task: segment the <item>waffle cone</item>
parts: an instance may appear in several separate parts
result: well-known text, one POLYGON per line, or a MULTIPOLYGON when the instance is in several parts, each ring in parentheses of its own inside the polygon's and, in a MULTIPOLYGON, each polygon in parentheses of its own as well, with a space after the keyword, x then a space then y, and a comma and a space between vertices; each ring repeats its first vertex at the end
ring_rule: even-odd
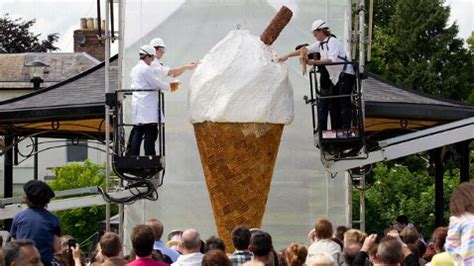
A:
POLYGON ((231 238, 231 231, 238 225, 244 225, 250 228, 260 228, 264 213, 280 141, 284 125, 280 124, 256 123, 224 123, 204 122, 194 124, 194 128, 206 181, 210 197, 219 237, 225 242, 228 252, 232 252, 233 246, 231 238))

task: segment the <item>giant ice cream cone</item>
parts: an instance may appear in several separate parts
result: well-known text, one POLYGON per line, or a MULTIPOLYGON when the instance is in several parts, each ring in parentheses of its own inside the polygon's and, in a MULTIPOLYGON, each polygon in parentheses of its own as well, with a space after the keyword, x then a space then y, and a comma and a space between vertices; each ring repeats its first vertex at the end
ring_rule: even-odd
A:
POLYGON ((225 240, 227 248, 232 246, 230 233, 235 226, 241 224, 250 227, 260 227, 261 225, 268 195, 283 128, 283 124, 245 123, 222 123, 205 122, 194 124, 194 128, 204 172, 219 236, 225 240))
POLYGON ((265 30, 261 40, 244 30, 232 31, 205 56, 192 77, 190 86, 189 105, 191 120, 193 124, 205 177, 210 197, 219 237, 223 239, 229 252, 233 251, 231 232, 237 225, 245 225, 249 227, 261 227, 280 141, 284 125, 291 123, 293 116, 293 98, 292 89, 288 79, 288 70, 286 66, 273 61, 275 56, 269 45, 275 40, 282 28, 280 23, 278 32, 265 30), (262 39, 272 39, 269 44, 262 39))

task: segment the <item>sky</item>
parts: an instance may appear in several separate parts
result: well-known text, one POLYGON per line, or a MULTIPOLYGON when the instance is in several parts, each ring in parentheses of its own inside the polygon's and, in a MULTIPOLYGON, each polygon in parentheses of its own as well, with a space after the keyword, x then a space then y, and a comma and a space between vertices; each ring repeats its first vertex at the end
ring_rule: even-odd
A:
MULTIPOLYGON (((41 33, 43 38, 49 34, 57 32, 60 37, 57 46, 61 49, 60 52, 73 52, 73 31, 79 27, 81 17, 96 17, 96 0, 0 0, 0 15, 7 13, 13 18, 36 19, 36 23, 32 29, 36 33, 41 33)), ((446 4, 451 7, 451 12, 450 23, 457 21, 459 28, 459 37, 466 39, 474 29, 474 0, 446 0, 446 4)), ((282 2, 291 6, 293 0, 279 0, 282 2)), ((164 0, 170 2, 178 2, 182 0, 164 0)), ((278 2, 278 0, 269 0, 270 3, 278 2)), ((152 0, 142 0, 148 2, 152 0)), ((102 7, 102 14, 104 12, 102 7)))

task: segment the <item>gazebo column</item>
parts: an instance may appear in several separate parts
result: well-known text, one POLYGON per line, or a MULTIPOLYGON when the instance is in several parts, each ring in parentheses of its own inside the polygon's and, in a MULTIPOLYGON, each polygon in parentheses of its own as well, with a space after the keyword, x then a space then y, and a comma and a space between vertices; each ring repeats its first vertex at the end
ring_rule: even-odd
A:
POLYGON ((457 144, 457 151, 460 156, 460 183, 469 181, 469 161, 470 157, 469 146, 471 140, 467 140, 457 144))
MULTIPOLYGON (((13 196, 13 143, 14 137, 11 131, 5 134, 5 146, 7 148, 4 154, 4 198, 9 198, 13 196)), ((8 220, 4 220, 5 229, 8 230, 10 229, 12 221, 11 219, 6 219, 8 220)))
POLYGON ((435 170, 435 227, 437 227, 445 225, 444 221, 443 212, 444 208, 443 203, 444 199, 443 190, 443 175, 444 173, 442 155, 442 148, 437 148, 430 151, 431 160, 434 164, 435 170))

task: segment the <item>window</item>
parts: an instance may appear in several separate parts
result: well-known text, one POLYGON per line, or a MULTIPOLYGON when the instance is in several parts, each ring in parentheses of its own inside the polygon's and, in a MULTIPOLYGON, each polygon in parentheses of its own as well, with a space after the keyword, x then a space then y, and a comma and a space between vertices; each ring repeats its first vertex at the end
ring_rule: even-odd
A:
POLYGON ((71 162, 78 161, 80 162, 86 160, 88 156, 87 145, 87 140, 67 140, 67 162, 71 162))

